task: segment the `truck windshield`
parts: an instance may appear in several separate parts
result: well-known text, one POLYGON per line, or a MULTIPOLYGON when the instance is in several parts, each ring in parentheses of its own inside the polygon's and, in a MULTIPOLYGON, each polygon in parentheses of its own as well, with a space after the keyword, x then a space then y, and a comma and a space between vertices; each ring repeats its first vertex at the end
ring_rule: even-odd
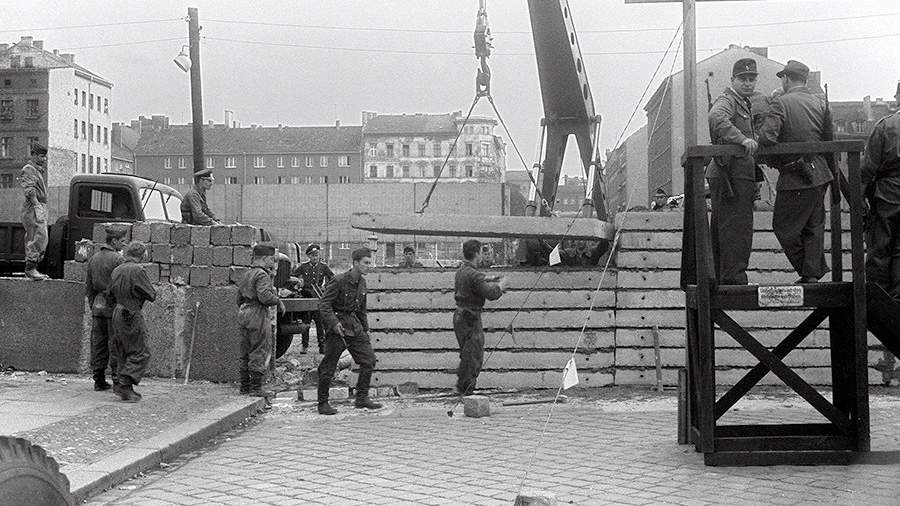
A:
POLYGON ((157 220, 166 221, 167 219, 161 193, 160 191, 147 188, 141 189, 141 203, 143 208, 144 220, 148 221, 153 220, 157 220))

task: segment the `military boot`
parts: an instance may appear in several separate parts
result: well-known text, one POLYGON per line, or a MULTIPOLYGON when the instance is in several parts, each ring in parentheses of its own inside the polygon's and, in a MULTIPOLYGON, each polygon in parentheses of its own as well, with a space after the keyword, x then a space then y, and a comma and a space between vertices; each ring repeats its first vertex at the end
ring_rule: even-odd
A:
POLYGON ((140 401, 142 397, 140 394, 134 391, 132 385, 119 385, 119 395, 122 400, 126 402, 135 403, 140 401))
POLYGON ((330 381, 324 381, 320 378, 317 395, 318 405, 317 409, 319 414, 326 415, 334 415, 338 412, 328 403, 329 397, 330 381))
POLYGON ((264 390, 262 386, 263 380, 263 373, 254 372, 250 371, 249 374, 249 388, 248 395, 255 397, 263 397, 267 398, 274 397, 274 392, 268 390, 264 390))
POLYGON ((49 276, 39 272, 36 268, 25 269, 25 275, 29 278, 33 280, 44 280, 49 279, 49 276))
POLYGON ((372 401, 369 396, 369 392, 371 377, 371 371, 366 371, 364 372, 360 371, 356 391, 356 396, 354 404, 355 408, 379 409, 383 407, 382 404, 372 401))
POLYGON ((245 395, 249 393, 251 388, 250 384, 249 371, 245 370, 241 370, 239 373, 240 377, 240 383, 239 390, 240 394, 245 395))
POLYGON ((104 391, 110 389, 111 387, 110 383, 107 382, 105 378, 105 371, 99 370, 94 372, 93 378, 94 380, 94 391, 104 391))

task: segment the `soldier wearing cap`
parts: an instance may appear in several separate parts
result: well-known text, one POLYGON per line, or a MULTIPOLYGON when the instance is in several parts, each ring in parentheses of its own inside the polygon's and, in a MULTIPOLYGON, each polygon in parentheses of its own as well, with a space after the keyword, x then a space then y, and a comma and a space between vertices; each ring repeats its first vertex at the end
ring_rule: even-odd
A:
MULTIPOLYGON (((776 186, 777 192, 773 215, 773 230, 789 261, 800 276, 796 283, 816 283, 828 270, 824 252, 825 192, 833 177, 825 159, 821 154, 805 154, 768 157, 769 164, 779 170, 779 178, 776 186)), ((826 125, 826 104, 823 96, 814 93, 807 85, 809 68, 801 62, 791 60, 776 75, 781 78, 783 94, 772 100, 771 109, 764 119, 759 131, 759 143, 765 146, 788 142, 805 142, 822 141, 826 125)))
MULTIPOLYGON (((304 262, 295 269, 294 275, 303 279, 303 287, 301 291, 301 296, 309 298, 320 298, 326 285, 334 276, 332 270, 324 263, 320 261, 320 245, 311 242, 305 250, 308 261, 304 262)), ((302 354, 307 352, 309 341, 309 326, 313 320, 315 323, 319 354, 324 354, 324 343, 325 335, 318 311, 302 313, 301 318, 305 325, 302 334, 302 354)))
MULTIPOLYGON (((892 114, 882 118, 875 124, 867 142, 865 159, 862 168, 863 193, 870 205, 870 218, 867 232, 866 279, 874 282, 883 287, 894 299, 900 299, 900 109, 892 114)), ((894 98, 900 106, 900 82, 894 98)))
POLYGON ((403 250, 403 257, 401 261, 398 265, 398 267, 411 268, 420 268, 424 265, 416 259, 416 250, 411 246, 406 246, 403 250))
POLYGON ((206 193, 212 186, 215 180, 210 169, 204 169, 194 174, 195 185, 186 194, 181 204, 182 221, 186 224, 197 225, 212 225, 220 223, 220 221, 207 205, 206 193))
POLYGON ((731 86, 725 89, 713 103, 708 116, 711 141, 715 144, 730 144, 742 146, 745 152, 740 156, 716 157, 708 166, 706 176, 709 181, 712 209, 711 222, 712 244, 717 277, 720 284, 744 285, 748 283, 746 271, 752 249, 753 223, 753 207, 758 177, 754 156, 758 147, 754 138, 753 117, 751 98, 754 94, 758 74, 756 61, 746 57, 735 62, 732 73, 731 86))
POLYGON ((25 242, 25 274, 31 279, 40 280, 49 278, 36 270, 45 253, 48 241, 47 222, 47 196, 45 180, 47 155, 47 148, 37 143, 31 145, 30 157, 19 173, 18 178, 19 184, 23 189, 25 198, 21 211, 22 223, 26 233, 25 242))
POLYGON ((260 397, 270 397, 271 393, 262 389, 263 378, 272 359, 273 341, 273 309, 277 308, 279 313, 284 313, 284 307, 273 284, 273 276, 277 267, 275 258, 276 248, 269 243, 261 243, 254 246, 252 252, 252 264, 238 284, 237 303, 239 307, 238 320, 241 336, 239 371, 241 384, 240 393, 260 397))
POLYGON ((85 293, 92 317, 91 336, 91 358, 90 362, 93 374, 95 392, 110 389, 110 384, 106 382, 105 375, 106 367, 110 366, 112 382, 118 386, 115 354, 110 355, 111 331, 112 326, 111 319, 115 303, 108 291, 113 270, 125 261, 120 252, 126 242, 124 228, 114 227, 106 230, 106 241, 91 257, 86 266, 85 293))

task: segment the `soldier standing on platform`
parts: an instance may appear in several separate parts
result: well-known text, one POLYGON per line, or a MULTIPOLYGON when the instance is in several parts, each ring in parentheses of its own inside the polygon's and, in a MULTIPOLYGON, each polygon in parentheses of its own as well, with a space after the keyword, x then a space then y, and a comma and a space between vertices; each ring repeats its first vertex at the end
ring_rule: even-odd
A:
POLYGON ((258 397, 271 397, 271 392, 262 390, 262 384, 272 358, 273 344, 273 320, 270 308, 277 308, 279 313, 284 313, 284 307, 273 284, 273 274, 276 269, 275 256, 276 248, 269 244, 262 243, 254 246, 252 252, 252 265, 238 284, 237 303, 239 307, 238 320, 241 336, 239 371, 240 379, 240 393, 258 397))
POLYGON ((18 178, 25 197, 22 208, 22 223, 25 230, 25 275, 31 279, 40 280, 47 279, 48 276, 37 271, 37 267, 43 258, 48 244, 47 215, 47 199, 45 179, 47 156, 47 148, 34 142, 31 146, 30 160, 22 168, 18 178))
MULTIPOLYGON (((825 159, 821 154, 770 156, 769 161, 779 172, 773 216, 773 230, 790 262, 800 277, 796 283, 816 283, 828 270, 824 252, 825 192, 833 177, 825 159)), ((824 97, 813 93, 807 85, 809 68, 801 62, 791 60, 776 75, 782 79, 783 94, 773 99, 770 110, 759 130, 759 143, 766 146, 790 142, 822 142, 826 118, 826 106, 824 97)))
POLYGON ((92 314, 91 339, 91 366, 93 374, 95 392, 110 389, 110 384, 106 382, 105 375, 106 367, 110 366, 112 380, 114 385, 118 386, 116 357, 114 351, 111 355, 111 320, 115 303, 108 292, 113 270, 125 261, 120 253, 125 241, 125 228, 111 228, 106 231, 106 241, 87 263, 85 284, 86 296, 92 314))
MULTIPOLYGON (((870 216, 867 233, 866 279, 880 285, 895 299, 900 300, 900 110, 879 120, 875 125, 867 143, 865 160, 862 169, 863 192, 870 205, 870 216)), ((900 104, 900 82, 894 99, 900 104)))
POLYGON ((728 285, 746 285, 748 281, 746 271, 752 249, 753 225, 753 208, 757 187, 757 172, 754 158, 758 145, 754 138, 753 117, 750 97, 754 94, 758 74, 756 60, 747 58, 738 60, 733 67, 731 83, 713 103, 708 115, 710 136, 713 144, 730 144, 742 146, 744 150, 743 156, 717 157, 709 164, 706 175, 709 181, 712 208, 711 223, 712 247, 718 283, 728 285))
MULTIPOLYGON (((301 297, 314 298, 321 298, 325 286, 334 276, 332 270, 325 264, 320 261, 320 248, 319 244, 311 243, 305 250, 308 260, 296 268, 294 275, 303 279, 303 286, 301 292, 301 297)), ((324 342, 325 336, 321 320, 318 311, 304 312, 301 316, 302 321, 306 324, 302 333, 302 354, 307 352, 309 341, 309 326, 311 322, 315 322, 319 354, 324 354, 324 342)))
POLYGON ((220 220, 217 217, 210 209, 207 204, 206 192, 213 186, 215 180, 210 169, 204 169, 194 174, 195 184, 187 193, 181 203, 180 209, 182 214, 182 222, 186 224, 195 225, 202 225, 206 226, 219 224, 220 220))

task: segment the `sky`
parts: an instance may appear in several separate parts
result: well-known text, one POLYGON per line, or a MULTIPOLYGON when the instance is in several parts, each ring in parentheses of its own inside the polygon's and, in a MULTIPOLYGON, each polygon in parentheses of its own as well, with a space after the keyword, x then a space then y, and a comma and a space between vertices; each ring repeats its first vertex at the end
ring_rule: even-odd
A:
MULTIPOLYGON (((201 58, 204 119, 222 123, 225 109, 231 109, 244 125, 298 125, 359 124, 361 111, 400 113, 466 111, 474 99, 475 57, 471 42, 478 0, 353 0, 235 1, 117 0, 37 1, 0 4, 1 33, 11 44, 26 34, 45 41, 45 48, 76 53, 76 62, 113 82, 112 120, 128 122, 140 115, 167 114, 175 124, 190 121, 189 79, 172 61, 187 41, 187 7, 198 7, 202 27, 201 58)), ((820 71, 833 100, 860 100, 865 96, 891 98, 900 77, 900 4, 894 0, 756 0, 697 2, 698 61, 732 44, 769 47, 769 57, 778 61, 797 59, 820 71)), ((602 116, 602 150, 614 148, 618 139, 647 123, 642 107, 666 74, 682 69, 682 55, 664 54, 682 19, 681 3, 625 4, 625 0, 569 0, 597 110, 602 116), (662 69, 651 82, 655 69, 662 69)), ((526 0, 486 0, 494 40, 492 92, 498 108, 529 166, 538 137, 542 107, 526 0)), ((577 149, 570 146, 564 173, 578 175, 577 149)), ((509 149, 509 169, 523 168, 513 150, 509 149)), ((494 116, 488 103, 478 105, 476 115, 494 116)))

